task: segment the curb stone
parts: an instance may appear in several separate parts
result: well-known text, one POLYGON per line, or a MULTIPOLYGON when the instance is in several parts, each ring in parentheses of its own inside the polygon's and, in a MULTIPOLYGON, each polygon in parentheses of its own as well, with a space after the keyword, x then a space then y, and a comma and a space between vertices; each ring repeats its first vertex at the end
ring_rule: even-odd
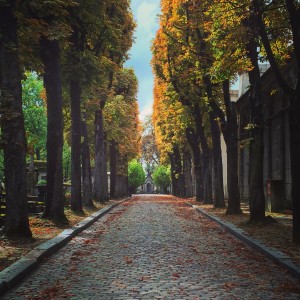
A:
POLYGON ((186 202, 186 204, 194 209, 211 220, 217 223, 223 227, 229 232, 236 237, 254 249, 260 252, 289 271, 292 275, 298 279, 300 279, 300 267, 293 263, 291 258, 282 252, 274 248, 268 247, 254 238, 247 236, 247 233, 241 229, 237 227, 231 223, 223 221, 220 218, 210 215, 200 208, 196 206, 186 202))
POLYGON ((66 229, 61 233, 55 237, 39 245, 32 250, 23 257, 11 265, 0 272, 0 295, 2 295, 18 283, 27 275, 36 268, 41 263, 44 258, 48 257, 59 249, 65 245, 74 237, 90 226, 107 213, 112 209, 122 203, 131 199, 133 197, 129 197, 125 199, 118 202, 105 207, 81 221, 77 224, 70 228, 66 229))

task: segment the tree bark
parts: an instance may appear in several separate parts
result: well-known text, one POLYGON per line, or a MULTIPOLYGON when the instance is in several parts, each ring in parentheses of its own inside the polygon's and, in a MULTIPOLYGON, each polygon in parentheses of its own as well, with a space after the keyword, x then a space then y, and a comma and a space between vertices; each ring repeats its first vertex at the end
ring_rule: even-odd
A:
POLYGON ((106 133, 104 133, 104 141, 103 150, 105 163, 103 165, 103 171, 102 169, 103 175, 103 187, 102 191, 104 200, 107 201, 109 200, 108 183, 108 157, 107 159, 108 145, 106 135, 106 133))
POLYGON ((210 113, 209 111, 210 126, 212 138, 212 151, 213 159, 214 181, 214 186, 213 191, 214 197, 214 207, 222 207, 220 208, 226 207, 224 199, 223 171, 222 158, 221 148, 220 131, 219 126, 216 121, 212 111, 210 113))
POLYGON ((35 150, 36 158, 37 160, 41 160, 41 156, 40 152, 41 152, 39 148, 38 148, 36 149, 35 150))
POLYGON ((293 240, 296 244, 300 244, 300 203, 299 199, 300 191, 300 155, 299 157, 300 149, 300 94, 300 85, 299 81, 300 77, 300 73, 298 76, 298 81, 296 91, 296 95, 294 99, 290 99, 291 105, 289 113, 290 142, 291 171, 292 183, 292 187, 291 191, 293 210, 293 240))
POLYGON ((200 147, 198 141, 199 139, 194 129, 192 128, 187 128, 186 131, 186 138, 192 150, 193 165, 195 180, 194 178, 195 189, 195 193, 196 201, 201 202, 203 201, 204 191, 203 182, 202 171, 201 160, 201 156, 200 147))
POLYGON ((82 181, 83 201, 83 205, 86 207, 94 207, 93 201, 92 190, 92 178, 91 174, 90 153, 90 149, 88 140, 88 136, 85 113, 84 115, 83 113, 83 118, 81 124, 81 132, 83 139, 81 146, 82 168, 82 181))
POLYGON ((212 182, 210 164, 210 153, 208 145, 203 126, 202 115, 199 105, 194 105, 193 112, 197 130, 197 134, 199 137, 202 153, 202 165, 203 177, 204 193, 204 197, 203 202, 206 204, 213 204, 212 191, 212 182))
POLYGON ((250 91, 250 102, 251 124, 253 128, 251 131, 250 154, 251 169, 250 174, 250 196, 249 200, 250 222, 265 222, 265 200, 263 184, 263 167, 264 145, 264 122, 263 105, 260 81, 260 75, 258 61, 257 42, 254 38, 250 38, 247 46, 248 56, 251 61, 253 68, 249 73, 250 91))
POLYGON ((171 170, 172 174, 171 179, 172 177, 173 195, 174 195, 178 197, 185 197, 186 194, 185 185, 183 173, 182 162, 180 152, 178 145, 174 145, 172 153, 170 154, 171 162, 171 170))
POLYGON ((186 198, 190 198, 193 197, 193 191, 192 172, 191 157, 191 153, 189 149, 187 149, 183 151, 183 171, 184 175, 185 191, 185 196, 186 198))
POLYGON ((78 80, 71 80, 70 83, 71 110, 72 131, 71 150, 71 211, 82 212, 82 206, 81 183, 81 134, 80 130, 81 124, 81 91, 80 84, 78 80))
POLYGON ((110 144, 110 199, 115 198, 116 177, 118 175, 116 174, 117 168, 117 156, 116 147, 116 143, 113 139, 110 144))
POLYGON ((290 144, 291 166, 292 188, 291 192, 293 209, 293 240, 296 244, 300 244, 300 203, 299 199, 300 191, 300 155, 299 157, 300 149, 300 79, 300 48, 299 15, 299 7, 296 11, 296 6, 294 1, 290 0, 285 0, 286 5, 290 20, 293 35, 294 51, 296 59, 297 65, 297 82, 294 91, 293 95, 290 96, 289 126, 290 128, 290 144))
MULTIPOLYGON (((225 207, 224 195, 223 174, 222 156, 221 151, 221 146, 220 131, 219 126, 215 118, 213 111, 209 111, 209 115, 210 129, 212 140, 212 148, 213 168, 214 182, 213 191, 214 207, 225 207)), ((212 84, 210 78, 210 77, 206 76, 204 78, 206 93, 209 100, 211 103, 213 100, 212 84)), ((202 40, 202 46, 205 50, 207 44, 202 40)))
POLYGON ((287 11, 293 39, 294 55, 297 66, 297 82, 295 87, 292 87, 284 78, 280 70, 273 53, 264 22, 262 16, 262 2, 258 0, 253 0, 252 2, 258 28, 258 30, 274 75, 279 85, 283 90, 285 94, 289 96, 290 103, 289 118, 291 170, 292 185, 291 186, 291 192, 293 211, 293 241, 298 244, 300 244, 300 201, 298 200, 300 192, 300 165, 299 161, 300 145, 300 123, 299 119, 300 107, 300 43, 299 20, 299 9, 296 8, 296 3, 292 0, 284 0, 287 11))
POLYGON ((94 177, 93 196, 95 201, 103 203, 108 200, 108 188, 107 165, 106 148, 104 136, 103 119, 103 111, 101 108, 95 112, 95 140, 96 138, 95 145, 95 170, 94 177))
POLYGON ((230 140, 230 138, 232 142, 228 144, 226 152, 227 156, 227 178, 228 200, 228 204, 226 212, 227 215, 238 214, 242 213, 242 211, 240 205, 240 197, 238 183, 238 175, 237 171, 238 167, 238 162, 237 155, 238 155, 235 136, 227 139, 230 140))
POLYGON ((42 36, 40 43, 41 59, 44 66, 44 85, 46 90, 47 100, 47 113, 48 117, 47 132, 47 197, 45 209, 43 217, 65 222, 67 220, 64 213, 63 178, 62 158, 63 142, 63 126, 62 103, 62 90, 61 83, 60 60, 60 52, 58 40, 49 40, 42 36))
POLYGON ((242 213, 240 205, 240 196, 238 178, 238 129, 237 118, 235 110, 234 105, 230 100, 229 86, 230 88, 229 80, 225 80, 222 84, 224 102, 226 111, 226 121, 221 121, 221 128, 224 138, 226 144, 227 164, 227 179, 228 201, 227 209, 226 214, 238 214, 242 213))
POLYGON ((4 153, 4 168, 6 195, 6 218, 4 230, 6 236, 13 239, 17 238, 28 239, 32 237, 29 225, 27 210, 26 179, 26 142, 22 109, 22 93, 21 78, 18 54, 17 25, 17 20, 14 14, 15 1, 8 2, 0 6, 0 29, 1 33, 0 38, 0 112, 3 119, 1 126, 2 141, 4 153))
POLYGON ((117 148, 116 151, 116 175, 115 194, 115 198, 121 198, 128 195, 129 194, 128 187, 128 179, 127 181, 128 175, 128 164, 126 158, 127 157, 122 157, 119 152, 117 148))
POLYGON ((172 191, 172 195, 176 196, 178 194, 177 189, 177 179, 175 175, 175 167, 173 155, 172 153, 169 153, 169 156, 171 168, 171 181, 172 191))

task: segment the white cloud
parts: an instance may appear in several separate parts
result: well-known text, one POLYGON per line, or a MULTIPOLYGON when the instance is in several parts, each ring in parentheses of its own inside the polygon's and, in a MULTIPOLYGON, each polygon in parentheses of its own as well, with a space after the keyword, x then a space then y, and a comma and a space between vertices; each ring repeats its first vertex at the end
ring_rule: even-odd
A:
POLYGON ((150 3, 143 1, 139 6, 137 11, 137 15, 138 31, 143 31, 141 32, 147 33, 148 37, 152 38, 154 36, 154 32, 156 27, 156 19, 159 8, 159 6, 155 3, 150 3))
POLYGON ((158 28, 157 16, 160 12, 160 0, 132 0, 131 4, 137 25, 135 36, 135 42, 130 52, 130 60, 125 64, 130 67, 133 67, 139 82, 138 100, 140 112, 139 117, 141 120, 148 114, 152 114, 153 92, 153 76, 151 70, 150 61, 152 56, 150 51, 151 41, 155 36, 156 31, 158 28))
POLYGON ((152 104, 152 100, 153 99, 149 100, 148 104, 143 108, 139 115, 139 118, 141 122, 142 122, 147 115, 152 114, 153 110, 152 104))

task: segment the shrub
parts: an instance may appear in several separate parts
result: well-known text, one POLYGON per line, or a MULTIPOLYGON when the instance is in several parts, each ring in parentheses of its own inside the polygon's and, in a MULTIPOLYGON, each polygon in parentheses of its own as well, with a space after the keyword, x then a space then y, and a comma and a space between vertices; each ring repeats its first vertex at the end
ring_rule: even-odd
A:
POLYGON ((128 169, 128 179, 129 191, 130 193, 134 193, 137 188, 143 184, 146 178, 146 175, 144 170, 141 164, 135 159, 133 159, 133 160, 129 162, 128 169))

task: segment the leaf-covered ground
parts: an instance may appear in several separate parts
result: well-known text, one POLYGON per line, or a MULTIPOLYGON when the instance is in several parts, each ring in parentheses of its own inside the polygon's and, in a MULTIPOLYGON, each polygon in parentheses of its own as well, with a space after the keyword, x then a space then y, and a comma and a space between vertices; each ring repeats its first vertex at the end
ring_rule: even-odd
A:
MULTIPOLYGON (((249 217, 248 205, 244 203, 242 205, 243 214, 239 215, 229 216, 225 216, 225 209, 215 208, 211 205, 204 205, 194 201, 189 201, 193 204, 198 206, 207 212, 216 216, 225 221, 230 222, 247 232, 250 236, 254 237, 268 246, 273 247, 285 253, 291 257, 295 263, 300 264, 300 247, 296 245, 292 242, 292 221, 291 212, 287 211, 280 213, 274 213, 268 214, 277 220, 277 223, 251 225, 247 224, 249 217)), ((59 226, 53 222, 34 216, 30 216, 30 225, 35 241, 30 243, 12 242, 2 238, 0 240, 0 271, 7 267, 27 253, 33 248, 49 239, 53 238, 65 229, 74 225, 97 210, 102 208, 101 204, 96 204, 97 208, 94 210, 89 210, 85 209, 85 213, 82 215, 73 214, 70 209, 66 209, 66 215, 70 221, 70 225, 59 226)))
POLYGON ((249 224, 249 211, 247 203, 242 203, 242 208, 243 214, 239 215, 225 215, 226 209, 220 208, 215 208, 211 205, 205 205, 198 203, 200 202, 191 201, 192 204, 197 206, 202 209, 208 213, 216 216, 222 220, 228 222, 232 223, 236 226, 242 229, 250 236, 255 238, 270 247, 276 248, 291 257, 296 264, 300 264, 300 247, 296 245, 292 242, 292 218, 291 211, 283 211, 279 213, 266 213, 267 216, 271 216, 273 218, 277 221, 276 223, 270 222, 263 224, 249 224))
POLYGON ((3 296, 3 300, 22 299, 97 299, 105 300, 116 299, 188 299, 192 300, 209 299, 300 299, 300 283, 284 269, 237 239, 220 226, 185 204, 185 200, 168 196, 154 195, 134 196, 132 201, 122 203, 74 238, 64 247, 48 258, 32 273, 27 276, 20 284, 3 296))
POLYGON ((43 219, 38 216, 29 216, 30 227, 33 235, 33 242, 15 241, 11 241, 5 238, 0 238, 0 271, 4 269, 16 261, 36 247, 40 244, 56 236, 61 233, 65 229, 71 227, 87 217, 105 206, 97 203, 95 205, 95 209, 89 209, 85 208, 83 214, 78 214, 74 213, 68 208, 65 209, 65 213, 69 221, 69 225, 59 225, 52 221, 45 219, 43 219))

